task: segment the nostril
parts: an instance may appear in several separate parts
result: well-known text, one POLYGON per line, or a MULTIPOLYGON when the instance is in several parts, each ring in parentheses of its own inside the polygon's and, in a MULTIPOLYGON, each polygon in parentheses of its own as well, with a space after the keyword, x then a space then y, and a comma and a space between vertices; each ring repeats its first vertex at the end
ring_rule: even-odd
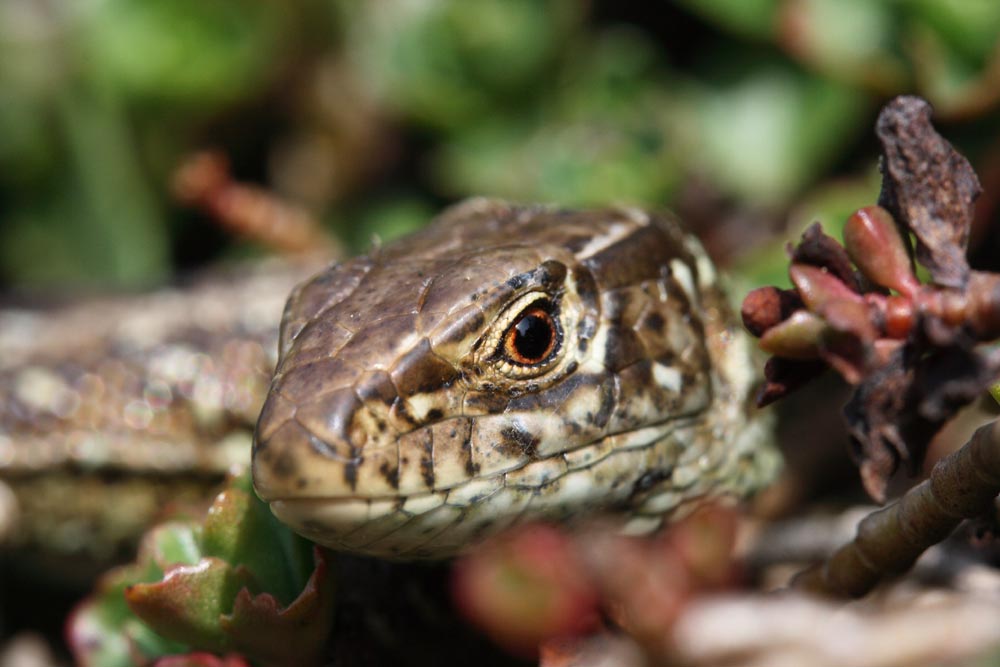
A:
POLYGON ((366 440, 363 431, 357 427, 355 417, 363 405, 352 388, 344 388, 336 391, 324 394, 298 407, 294 417, 313 437, 310 444, 318 453, 341 460, 353 460, 358 458, 366 440))
POLYGON ((265 500, 288 496, 289 490, 300 485, 299 481, 305 479, 302 463, 305 459, 302 452, 307 449, 311 434, 295 421, 291 420, 282 422, 265 439, 259 436, 255 444, 252 460, 252 473, 255 487, 259 496, 265 500))
POLYGON ((386 454, 377 452, 364 452, 368 437, 364 430, 364 405, 350 387, 325 393, 289 412, 283 404, 272 408, 260 429, 253 457, 254 483, 259 495, 268 502, 296 498, 341 497, 357 493, 364 461, 371 459, 378 463, 386 454), (270 421, 280 411, 289 417, 270 421))

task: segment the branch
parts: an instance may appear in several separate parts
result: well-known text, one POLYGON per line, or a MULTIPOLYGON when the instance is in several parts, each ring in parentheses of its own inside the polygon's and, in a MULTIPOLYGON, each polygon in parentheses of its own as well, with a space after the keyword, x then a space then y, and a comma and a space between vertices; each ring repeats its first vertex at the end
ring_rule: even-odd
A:
POLYGON ((936 464, 929 479, 916 486, 895 503, 870 515, 859 524, 855 539, 837 551, 824 563, 799 574, 793 583, 796 588, 835 597, 861 597, 873 589, 882 579, 899 575, 908 570, 924 550, 944 539, 962 520, 978 517, 991 510, 995 498, 1000 491, 1000 422, 994 422, 979 429, 965 446, 936 464))

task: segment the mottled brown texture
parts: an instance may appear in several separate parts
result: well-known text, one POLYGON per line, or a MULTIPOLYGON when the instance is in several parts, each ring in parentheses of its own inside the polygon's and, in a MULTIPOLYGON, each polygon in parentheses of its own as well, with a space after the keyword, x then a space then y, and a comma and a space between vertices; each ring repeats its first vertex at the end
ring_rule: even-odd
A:
MULTIPOLYGON (((16 525, 10 534, 0 536, 0 544, 63 560, 62 569, 87 563, 98 566, 132 546, 140 533, 170 501, 205 497, 234 463, 248 463, 252 426, 259 413, 274 364, 278 322, 287 292, 318 266, 270 262, 195 279, 183 285, 141 295, 82 299, 63 305, 39 306, 36 299, 0 308, 0 486, 10 486, 17 500, 16 525)), ((277 469, 294 466, 294 458, 275 458, 277 469)), ((287 407, 272 401, 269 408, 276 413, 287 407)))
POLYGON ((767 478, 773 462, 746 414, 750 372, 744 345, 703 251, 673 220, 630 209, 571 211, 478 199, 451 208, 424 230, 320 274, 296 288, 285 311, 279 364, 257 430, 253 471, 257 490, 278 516, 312 539, 331 547, 399 558, 445 557, 475 537, 527 518, 563 519, 602 511, 654 524, 685 501, 716 493, 741 495, 767 478), (508 356, 503 343, 511 326, 542 302, 553 316, 557 340, 552 352, 532 366, 508 356), (657 480, 635 495, 640 480, 657 480), (297 461, 295 466, 279 465, 284 455, 297 461))

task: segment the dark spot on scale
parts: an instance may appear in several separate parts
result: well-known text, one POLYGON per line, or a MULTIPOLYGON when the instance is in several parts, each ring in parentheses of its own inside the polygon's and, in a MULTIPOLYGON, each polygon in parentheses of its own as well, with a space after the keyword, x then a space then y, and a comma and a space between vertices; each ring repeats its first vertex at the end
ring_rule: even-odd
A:
POLYGON ((636 383, 636 386, 643 387, 650 387, 654 385, 655 381, 652 370, 652 362, 648 360, 641 360, 640 362, 633 364, 629 367, 632 381, 636 383))
POLYGON ((467 474, 471 477, 478 475, 479 470, 479 466, 473 459, 471 444, 471 437, 465 437, 461 446, 462 451, 465 456, 466 460, 465 466, 467 474))
POLYGON ((643 325, 646 328, 658 334, 662 334, 666 322, 662 315, 658 312, 653 311, 645 319, 643 325))
POLYGON ((577 361, 573 361, 568 364, 568 365, 566 369, 566 374, 572 373, 576 371, 578 367, 578 363, 577 361))
POLYGON ((423 443, 423 452, 420 463, 422 476, 426 486, 431 489, 434 488, 435 480, 435 473, 433 463, 433 441, 428 436, 423 443))
POLYGON ((633 295, 631 291, 626 289, 610 290, 604 301, 604 313, 607 320, 614 326, 621 326, 625 315, 628 312, 634 301, 633 295))
POLYGON ((677 359, 677 355, 671 350, 664 350, 660 355, 656 357, 656 362, 666 366, 670 366, 675 365, 677 359))
POLYGON ((581 235, 570 237, 564 242, 564 246, 574 255, 578 253, 586 247, 593 237, 587 234, 581 234, 581 235))
POLYGON ((578 349, 580 353, 585 353, 588 347, 589 343, 588 338, 580 337, 578 344, 578 349))
POLYGON ((454 438, 457 436, 457 429, 454 429, 453 427, 449 433, 449 437, 454 438))
POLYGON ((641 494, 649 490, 662 481, 669 477, 671 471, 658 470, 647 472, 634 482, 631 494, 633 497, 641 494))
POLYGON ((390 485, 395 489, 399 489, 399 473, 398 469, 390 465, 387 461, 383 461, 380 465, 379 470, 380 472, 390 485))
POLYGON ((599 291, 595 280, 592 273, 582 266, 577 266, 574 272, 576 283, 576 290, 583 303, 592 308, 595 307, 599 300, 599 291))
POLYGON ((477 312, 469 317, 467 325, 463 330, 467 333, 480 329, 485 322, 485 315, 481 312, 477 312))
POLYGON ((484 383, 481 391, 467 394, 466 403, 466 407, 468 411, 479 410, 491 414, 498 414, 502 412, 510 406, 510 401, 509 397, 489 386, 484 383))
POLYGON ((296 482, 296 488, 300 490, 306 488, 307 484, 307 480, 304 478, 300 477, 296 482))
POLYGON ((346 462, 344 468, 344 476, 345 480, 352 490, 356 490, 357 480, 357 471, 361 461, 360 457, 357 459, 351 459, 346 462))
POLYGON ((443 413, 440 409, 434 408, 427 412, 425 421, 435 421, 439 420, 443 417, 443 413))
POLYGON ((476 302, 480 298, 480 294, 478 292, 474 292, 476 293, 471 294, 470 299, 472 302, 476 302))
POLYGON ((292 456, 289 452, 285 451, 280 454, 274 461, 271 467, 271 471, 274 476, 281 478, 288 478, 296 474, 298 470, 298 466, 294 456, 292 456))
POLYGON ((528 280, 528 276, 524 274, 520 274, 511 278, 506 281, 506 285, 512 289, 517 290, 521 288, 526 284, 528 280))
POLYGON ((501 429, 500 433, 502 444, 508 452, 525 455, 534 460, 538 456, 537 449, 539 442, 539 438, 516 423, 509 427, 501 429))

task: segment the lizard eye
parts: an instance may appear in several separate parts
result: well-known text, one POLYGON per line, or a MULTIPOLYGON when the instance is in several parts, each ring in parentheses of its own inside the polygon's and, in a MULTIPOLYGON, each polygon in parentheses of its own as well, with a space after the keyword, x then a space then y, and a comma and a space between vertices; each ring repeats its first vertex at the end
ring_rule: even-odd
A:
POLYGON ((482 355, 476 360, 482 367, 516 381, 533 379, 544 375, 560 362, 564 345, 564 324, 562 320, 560 302, 546 292, 530 292, 518 298, 504 310, 489 329, 481 344, 482 355))
POLYGON ((551 313, 542 305, 535 303, 520 313, 505 333, 503 339, 504 353, 508 360, 521 366, 531 366, 544 362, 554 351, 558 342, 559 332, 551 313))

